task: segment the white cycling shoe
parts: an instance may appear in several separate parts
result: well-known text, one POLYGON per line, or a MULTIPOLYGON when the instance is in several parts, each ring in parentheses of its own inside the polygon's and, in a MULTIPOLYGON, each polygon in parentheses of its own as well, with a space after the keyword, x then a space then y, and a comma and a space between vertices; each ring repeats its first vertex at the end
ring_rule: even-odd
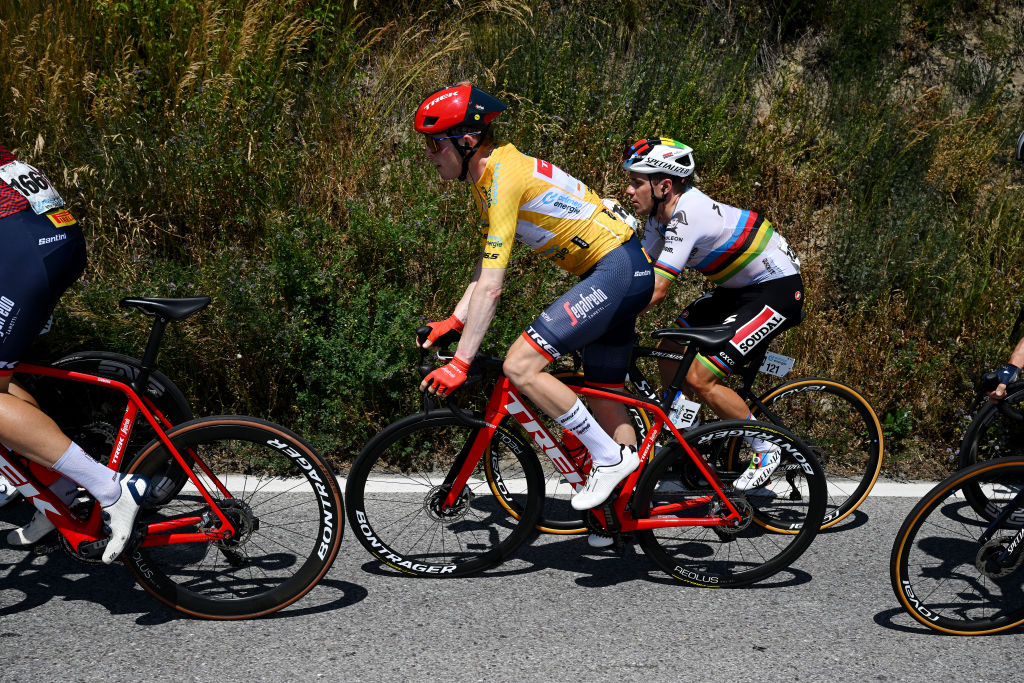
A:
POLYGON ((734 489, 741 491, 747 491, 765 485, 781 462, 781 452, 778 446, 759 453, 756 453, 747 469, 737 478, 733 484, 734 489))
POLYGON ((2 507, 17 500, 22 495, 12 483, 7 478, 0 474, 0 507, 2 507))
POLYGON ((140 475, 123 475, 120 480, 121 495, 116 502, 102 508, 102 515, 104 523, 104 530, 110 535, 102 556, 103 563, 109 564, 119 557, 131 536, 134 526, 134 522, 144 499, 149 486, 148 481, 140 475))
POLYGON ((13 530, 7 535, 7 543, 14 547, 22 547, 35 545, 48 534, 55 529, 54 524, 48 519, 44 513, 36 510, 33 517, 28 524, 13 530))
POLYGON ((620 449, 620 462, 614 465, 597 466, 592 469, 582 490, 577 493, 571 500, 571 506, 578 511, 588 510, 598 506, 605 502, 616 486, 639 466, 639 459, 636 447, 623 445, 620 449))

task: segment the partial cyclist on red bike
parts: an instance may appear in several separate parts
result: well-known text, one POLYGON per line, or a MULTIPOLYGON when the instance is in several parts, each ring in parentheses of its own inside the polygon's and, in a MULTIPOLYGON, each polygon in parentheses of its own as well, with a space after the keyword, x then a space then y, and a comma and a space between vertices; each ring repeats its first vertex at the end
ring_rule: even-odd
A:
MULTIPOLYGON (((101 559, 108 564, 119 556, 127 543, 148 482, 140 476, 122 476, 93 459, 61 432, 57 425, 38 408, 30 395, 11 381, 18 362, 46 324, 60 296, 83 272, 86 262, 85 242, 80 227, 49 180, 36 168, 15 158, 8 149, 0 145, 0 230, 5 246, 0 252, 0 442, 32 461, 48 469, 38 471, 39 478, 67 502, 73 501, 81 485, 101 506, 109 539, 101 559)), ((30 523, 9 533, 7 541, 14 546, 30 546, 55 528, 43 510, 37 510, 30 523)), ((18 495, 15 487, 6 478, 0 485, 0 504, 5 504, 18 495)), ((0 457, 0 475, 6 464, 0 457)))
POLYGON ((415 130, 424 135, 428 157, 443 179, 466 181, 471 187, 480 212, 481 253, 468 286, 449 319, 433 323, 425 348, 447 333, 462 334, 452 361, 427 376, 420 387, 445 396, 461 385, 497 309, 514 240, 520 241, 544 258, 580 278, 578 282, 537 316, 508 351, 503 372, 536 406, 577 436, 592 454, 594 466, 583 489, 570 502, 577 511, 600 506, 621 480, 638 467, 636 436, 622 404, 591 399, 592 414, 573 391, 543 370, 551 361, 574 350, 582 350, 585 382, 598 388, 622 388, 632 348, 636 317, 650 300, 653 284, 652 267, 631 227, 605 209, 599 197, 583 183, 547 161, 524 155, 509 143, 494 141, 492 123, 506 106, 484 91, 465 82, 435 91, 422 102, 415 115, 415 130))
MULTIPOLYGON (((785 240, 766 219, 756 213, 732 207, 708 197, 693 185, 694 157, 692 148, 673 139, 656 137, 640 140, 624 149, 622 165, 630 174, 626 191, 636 212, 647 217, 643 245, 655 265, 655 290, 645 312, 665 300, 669 287, 685 267, 698 270, 717 286, 712 291, 690 303, 674 321, 680 327, 723 325, 734 329, 734 336, 723 346, 698 356, 685 377, 686 386, 724 419, 749 419, 752 415, 741 397, 721 381, 785 329, 800 322, 804 298, 799 259, 785 240)), ((780 461, 778 448, 766 443, 751 443, 757 455, 733 485, 741 491, 763 486, 780 461)), ((668 386, 679 364, 662 360, 659 367, 663 386, 668 386)), ((664 339, 660 346, 677 351, 681 346, 664 339)))

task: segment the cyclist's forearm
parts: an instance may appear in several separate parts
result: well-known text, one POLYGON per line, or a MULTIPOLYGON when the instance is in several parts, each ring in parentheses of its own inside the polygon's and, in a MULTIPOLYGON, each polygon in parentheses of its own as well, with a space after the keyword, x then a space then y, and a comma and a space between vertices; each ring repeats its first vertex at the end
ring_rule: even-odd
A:
POLYGON ((1019 368, 1024 367, 1024 337, 1018 343, 1011 355, 1008 363, 1019 368))
POLYGON ((479 348, 493 318, 500 298, 505 269, 487 269, 481 273, 469 298, 464 329, 455 355, 467 362, 471 362, 479 348))
POLYGON ((472 279, 465 291, 463 296, 457 304, 453 312, 458 319, 464 322, 466 321, 469 313, 470 302, 480 276, 482 269, 479 258, 475 266, 472 279))

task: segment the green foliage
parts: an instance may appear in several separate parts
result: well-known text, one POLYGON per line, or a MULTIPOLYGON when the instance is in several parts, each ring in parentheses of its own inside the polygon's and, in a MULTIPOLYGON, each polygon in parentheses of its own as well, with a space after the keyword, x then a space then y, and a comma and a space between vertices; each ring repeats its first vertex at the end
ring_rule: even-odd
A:
MULTIPOLYGON (((1009 325, 1024 299, 1018 280, 1024 261, 1024 170, 1010 160, 1010 148, 1024 121, 1021 93, 1023 12, 1019 7, 968 0, 845 0, 741 0, 731 3, 655 0, 404 0, 400 2, 337 0, 97 0, 93 2, 18 0, 0 18, 0 141, 49 173, 90 235, 90 268, 64 300, 44 350, 59 355, 77 346, 140 354, 147 327, 141 316, 114 308, 123 295, 212 295, 212 308, 169 333, 160 364, 204 413, 238 411, 267 416, 300 429, 342 464, 382 425, 419 405, 413 330, 426 320, 445 317, 462 294, 479 248, 476 211, 464 185, 440 182, 410 127, 411 114, 423 96, 438 86, 469 78, 509 104, 497 131, 526 153, 552 160, 603 195, 622 195, 623 179, 617 164, 621 145, 654 133, 675 137, 695 146, 701 187, 714 197, 767 215, 802 256, 810 316, 784 343, 810 373, 827 373, 852 383, 874 399, 890 440, 890 467, 901 472, 932 472, 935 454, 956 443, 971 375, 1004 359, 1009 325)), ((514 252, 503 301, 484 348, 500 355, 538 313, 573 280, 522 250, 514 252)), ((704 284, 688 277, 640 328, 661 324, 704 284)))

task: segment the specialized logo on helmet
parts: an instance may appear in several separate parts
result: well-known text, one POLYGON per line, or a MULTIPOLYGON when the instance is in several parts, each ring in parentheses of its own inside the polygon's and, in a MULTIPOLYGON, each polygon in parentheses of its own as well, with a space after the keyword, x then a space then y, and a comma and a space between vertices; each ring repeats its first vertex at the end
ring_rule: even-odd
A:
POLYGON ((646 165, 655 167, 659 167, 674 170, 677 168, 678 164, 660 159, 655 159, 649 157, 643 160, 646 165))

